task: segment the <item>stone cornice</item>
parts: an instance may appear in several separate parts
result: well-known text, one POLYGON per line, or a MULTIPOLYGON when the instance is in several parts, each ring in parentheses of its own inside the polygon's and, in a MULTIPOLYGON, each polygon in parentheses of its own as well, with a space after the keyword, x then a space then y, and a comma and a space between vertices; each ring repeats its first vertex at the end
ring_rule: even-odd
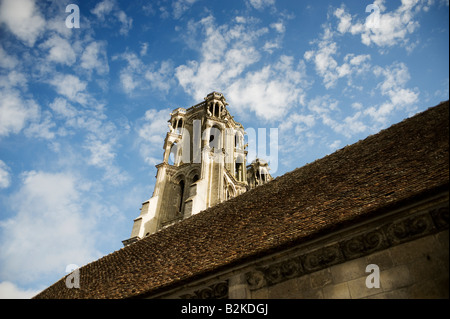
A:
POLYGON ((309 252, 291 257, 280 262, 265 266, 257 266, 253 270, 246 273, 246 279, 250 290, 254 290, 273 285, 286 280, 321 270, 328 267, 371 254, 375 252, 447 229, 449 224, 449 207, 447 202, 431 209, 424 210, 409 217, 405 217, 384 223, 363 233, 360 233, 351 237, 309 252))

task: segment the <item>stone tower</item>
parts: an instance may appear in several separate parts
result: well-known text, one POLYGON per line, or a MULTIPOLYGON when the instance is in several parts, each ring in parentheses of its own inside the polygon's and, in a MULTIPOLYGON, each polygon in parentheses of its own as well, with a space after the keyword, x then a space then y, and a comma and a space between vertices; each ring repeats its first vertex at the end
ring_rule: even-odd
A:
POLYGON ((264 184, 269 181, 273 179, 269 172, 270 169, 267 162, 261 159, 257 158, 248 166, 247 167, 247 180, 249 188, 254 188, 257 186, 264 184))
POLYGON ((163 162, 157 165, 156 183, 152 197, 142 204, 140 216, 135 219, 130 238, 122 242, 125 246, 159 230, 191 216, 216 204, 236 196, 272 179, 268 172, 267 163, 256 159, 247 169, 246 163, 247 155, 244 144, 244 127, 233 119, 226 107, 228 103, 222 93, 212 92, 205 97, 204 101, 187 109, 178 108, 170 112, 169 131, 165 137, 163 162))

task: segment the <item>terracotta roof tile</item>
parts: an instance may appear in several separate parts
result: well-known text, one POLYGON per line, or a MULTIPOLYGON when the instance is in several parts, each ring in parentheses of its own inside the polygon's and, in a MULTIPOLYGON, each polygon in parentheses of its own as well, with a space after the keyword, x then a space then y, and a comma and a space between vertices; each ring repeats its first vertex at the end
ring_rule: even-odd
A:
POLYGON ((430 193, 448 188, 449 180, 449 105, 447 101, 354 144, 279 177, 242 195, 215 206, 80 268, 80 289, 67 289, 63 278, 36 296, 38 298, 126 298, 152 293, 162 288, 179 284, 228 266, 234 265, 324 234, 395 207, 430 193))

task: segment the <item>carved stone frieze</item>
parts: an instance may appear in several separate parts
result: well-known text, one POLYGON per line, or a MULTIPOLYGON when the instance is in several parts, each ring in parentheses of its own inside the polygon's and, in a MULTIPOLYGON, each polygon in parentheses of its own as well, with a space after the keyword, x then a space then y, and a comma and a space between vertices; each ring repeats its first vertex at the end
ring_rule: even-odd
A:
POLYGON ((337 243, 333 245, 324 247, 309 253, 303 255, 301 259, 302 259, 304 268, 307 272, 311 272, 322 269, 329 266, 342 262, 344 259, 337 243))
POLYGON ((420 215, 405 219, 386 225, 385 230, 386 235, 391 244, 393 245, 417 238, 423 234, 429 233, 434 227, 433 223, 429 214, 422 214, 420 215))
POLYGON ((357 258, 371 252, 383 249, 387 247, 388 243, 381 229, 370 231, 370 232, 355 236, 351 239, 340 242, 340 246, 344 255, 348 259, 357 258))
POLYGON ((246 273, 246 280, 249 286, 249 288, 255 290, 263 287, 267 285, 263 271, 256 270, 246 273))
POLYGON ((435 225, 438 229, 444 229, 448 228, 449 224, 449 208, 447 207, 441 207, 431 211, 430 213, 435 225))
POLYGON ((435 208, 429 211, 424 211, 415 215, 410 217, 388 222, 378 228, 370 230, 342 240, 337 243, 308 252, 283 261, 264 266, 257 267, 253 270, 246 273, 246 280, 250 290, 254 290, 273 285, 283 281, 317 271, 331 266, 340 263, 367 255, 377 251, 427 235, 448 228, 449 220, 449 210, 448 205, 444 207, 435 208))
POLYGON ((179 296, 180 299, 227 299, 228 297, 228 281, 223 281, 225 282, 220 282, 197 290, 192 293, 188 294, 184 294, 179 296))

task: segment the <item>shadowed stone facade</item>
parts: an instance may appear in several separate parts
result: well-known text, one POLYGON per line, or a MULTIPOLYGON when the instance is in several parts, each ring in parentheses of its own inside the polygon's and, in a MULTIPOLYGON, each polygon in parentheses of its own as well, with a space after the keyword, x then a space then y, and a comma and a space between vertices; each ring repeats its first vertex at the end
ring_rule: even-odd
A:
POLYGON ((148 297, 155 298, 212 299, 220 297, 213 293, 215 285, 227 286, 228 294, 223 293, 220 298, 252 299, 283 298, 320 299, 402 298, 448 298, 449 279, 448 212, 448 191, 442 194, 416 204, 388 213, 384 218, 354 226, 350 229, 341 231, 314 243, 305 244, 255 260, 242 267, 237 267, 221 274, 216 278, 199 282, 180 288, 182 292, 176 291, 148 297), (365 267, 370 264, 376 264, 380 270, 380 288, 369 288, 365 285, 368 274, 365 267))

